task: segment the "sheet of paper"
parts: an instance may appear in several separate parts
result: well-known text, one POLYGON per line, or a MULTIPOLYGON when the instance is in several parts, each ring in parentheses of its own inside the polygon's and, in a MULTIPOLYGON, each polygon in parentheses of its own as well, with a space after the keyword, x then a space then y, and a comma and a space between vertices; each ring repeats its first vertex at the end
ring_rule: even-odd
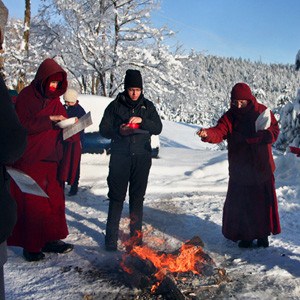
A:
POLYGON ((256 128, 256 132, 260 130, 263 130, 269 128, 271 124, 271 116, 270 109, 268 108, 260 114, 256 120, 255 125, 256 128))
POLYGON ((15 182, 22 192, 31 194, 35 195, 49 198, 48 196, 43 190, 36 182, 35 180, 30 177, 30 176, 19 170, 10 167, 6 167, 6 169, 9 174, 15 182))
POLYGON ((72 136, 81 131, 87 127, 93 124, 91 117, 91 113, 89 112, 83 116, 74 124, 64 129, 63 130, 63 140, 65 140, 72 136))

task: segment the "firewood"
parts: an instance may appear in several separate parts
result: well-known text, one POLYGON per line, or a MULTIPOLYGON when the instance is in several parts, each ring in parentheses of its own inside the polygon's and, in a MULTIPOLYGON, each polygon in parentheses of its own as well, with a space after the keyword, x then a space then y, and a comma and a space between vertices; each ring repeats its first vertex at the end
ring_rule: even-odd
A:
POLYGON ((204 247, 204 243, 199 236, 195 236, 184 244, 188 245, 192 245, 202 247, 204 247))
POLYGON ((124 262, 125 266, 126 266, 131 269, 137 270, 143 273, 147 276, 150 276, 157 272, 157 270, 153 263, 149 260, 147 259, 143 259, 137 256, 133 255, 129 255, 125 258, 124 262))
MULTIPOLYGON (((204 252, 202 248, 204 244, 200 237, 194 236, 191 240, 187 241, 182 247, 171 253, 159 252, 153 253, 155 257, 167 258, 170 257, 170 267, 176 258, 176 256, 183 254, 183 262, 187 262, 184 254, 191 254, 191 259, 192 265, 188 269, 182 268, 185 271, 179 271, 180 268, 170 268, 164 267, 160 268, 155 266, 153 262, 151 262, 150 257, 147 252, 143 253, 140 257, 138 252, 131 252, 123 257, 123 261, 124 277, 128 285, 149 292, 149 299, 153 299, 150 296, 162 297, 167 300, 177 300, 194 299, 194 294, 204 299, 222 284, 229 281, 225 269, 219 269, 213 260, 208 254, 204 252), (180 251, 189 251, 185 253, 180 251)), ((165 265, 167 261, 162 261, 165 265)), ((182 265, 185 267, 185 263, 182 265)))
POLYGON ((136 269, 135 268, 131 274, 125 273, 124 274, 124 282, 132 288, 137 288, 142 289, 149 288, 153 283, 152 278, 148 276, 136 269))
POLYGON ((165 296, 166 299, 171 300, 183 300, 187 299, 177 286, 177 283, 173 275, 171 274, 167 274, 169 275, 166 275, 160 284, 157 288, 155 292, 156 294, 160 294, 164 296, 165 296))

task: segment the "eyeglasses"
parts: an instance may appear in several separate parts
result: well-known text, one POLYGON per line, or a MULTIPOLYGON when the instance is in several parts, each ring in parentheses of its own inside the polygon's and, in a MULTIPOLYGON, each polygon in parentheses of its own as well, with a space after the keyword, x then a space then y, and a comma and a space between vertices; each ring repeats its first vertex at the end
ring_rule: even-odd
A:
POLYGON ((239 108, 243 108, 247 106, 248 105, 248 101, 246 100, 232 100, 231 102, 233 103, 231 104, 239 108))
POLYGON ((141 92, 141 89, 139 88, 128 88, 128 92, 132 93, 135 92, 136 93, 141 92))

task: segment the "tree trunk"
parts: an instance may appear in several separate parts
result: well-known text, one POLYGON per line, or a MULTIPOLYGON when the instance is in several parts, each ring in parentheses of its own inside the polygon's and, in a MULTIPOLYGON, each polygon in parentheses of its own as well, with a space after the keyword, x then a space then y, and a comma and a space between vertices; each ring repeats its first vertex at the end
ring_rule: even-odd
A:
POLYGON ((24 24, 24 32, 23 36, 24 44, 24 49, 26 52, 28 58, 29 55, 29 37, 30 33, 31 15, 31 5, 30 0, 25 0, 25 7, 24 24))
MULTIPOLYGON (((4 37, 4 29, 7 22, 8 16, 8 11, 6 7, 3 3, 4 2, 0 1, 0 54, 4 53, 3 52, 2 45, 4 37)), ((0 74, 3 75, 4 61, 2 55, 0 58, 0 74)), ((4 76, 3 77, 4 79, 4 76)))
MULTIPOLYGON (((24 57, 28 58, 29 56, 29 38, 30 34, 31 14, 31 1, 29 0, 25 0, 25 4, 24 23, 23 44, 24 57)), ((26 83, 26 75, 24 71, 20 69, 16 88, 18 92, 18 93, 25 87, 26 83)))

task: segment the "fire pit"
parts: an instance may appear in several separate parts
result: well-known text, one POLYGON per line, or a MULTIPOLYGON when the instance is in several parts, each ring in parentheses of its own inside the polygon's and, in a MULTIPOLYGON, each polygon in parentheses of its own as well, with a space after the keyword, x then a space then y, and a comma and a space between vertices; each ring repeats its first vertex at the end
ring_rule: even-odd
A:
POLYGON ((172 299, 176 300, 187 299, 199 299, 200 295, 207 295, 211 289, 215 289, 229 280, 225 270, 221 268, 217 268, 215 263, 211 257, 203 251, 204 244, 200 238, 196 236, 185 243, 176 251, 172 253, 158 252, 145 245, 139 246, 134 246, 134 240, 129 240, 125 245, 127 253, 123 255, 121 265, 126 283, 133 288, 138 288, 153 295, 159 295, 166 299, 172 299))

